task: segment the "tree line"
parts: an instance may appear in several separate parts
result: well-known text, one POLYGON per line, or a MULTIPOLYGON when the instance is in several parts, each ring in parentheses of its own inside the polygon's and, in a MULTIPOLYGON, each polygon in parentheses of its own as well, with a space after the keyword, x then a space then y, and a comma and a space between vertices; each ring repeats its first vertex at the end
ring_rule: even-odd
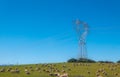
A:
MULTIPOLYGON (((80 58, 78 59, 72 58, 70 59, 66 62, 71 63, 75 63, 79 62, 84 63, 95 63, 97 62, 102 63, 115 63, 113 61, 96 61, 91 59, 85 58, 80 58)), ((116 63, 120 63, 120 61, 119 59, 116 63)))

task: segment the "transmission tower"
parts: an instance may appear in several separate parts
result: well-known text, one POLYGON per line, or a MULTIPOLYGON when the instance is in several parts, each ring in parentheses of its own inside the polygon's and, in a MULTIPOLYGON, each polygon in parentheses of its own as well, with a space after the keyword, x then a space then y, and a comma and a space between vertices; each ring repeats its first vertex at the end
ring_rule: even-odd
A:
POLYGON ((87 58, 87 54, 86 41, 86 37, 88 33, 88 27, 87 23, 84 22, 77 19, 75 22, 76 26, 75 24, 75 28, 78 36, 78 44, 80 53, 79 58, 87 58))

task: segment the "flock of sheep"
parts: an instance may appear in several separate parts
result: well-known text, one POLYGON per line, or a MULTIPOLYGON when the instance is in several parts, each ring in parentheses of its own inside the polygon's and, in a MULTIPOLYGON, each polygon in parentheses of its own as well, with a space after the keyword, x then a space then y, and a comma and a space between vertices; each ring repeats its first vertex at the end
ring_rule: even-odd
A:
POLYGON ((97 71, 93 72, 90 70, 94 70, 89 68, 91 68, 93 64, 87 63, 69 63, 71 65, 66 64, 68 63, 63 63, 62 65, 61 63, 61 69, 60 67, 59 69, 57 64, 36 64, 34 67, 30 66, 23 66, 23 69, 19 69, 19 66, 14 67, 12 66, 5 68, 7 67, 0 67, 0 73, 4 73, 9 72, 12 74, 16 73, 19 74, 21 73, 21 71, 25 73, 27 75, 33 74, 31 73, 35 71, 40 73, 43 72, 49 76, 47 77, 87 77, 84 75, 81 75, 81 74, 73 76, 71 73, 76 71, 78 72, 82 72, 80 71, 74 70, 74 68, 79 68, 79 66, 85 67, 86 69, 85 74, 87 74, 88 77, 93 77, 90 75, 94 74, 95 77, 110 77, 114 76, 115 77, 120 77, 120 69, 119 71, 120 67, 120 64, 108 63, 107 64, 103 63, 97 63, 97 65, 98 67, 94 69, 97 71), (108 73, 113 73, 112 76, 110 76, 110 74, 108 73), (109 70, 109 72, 107 71, 109 70))

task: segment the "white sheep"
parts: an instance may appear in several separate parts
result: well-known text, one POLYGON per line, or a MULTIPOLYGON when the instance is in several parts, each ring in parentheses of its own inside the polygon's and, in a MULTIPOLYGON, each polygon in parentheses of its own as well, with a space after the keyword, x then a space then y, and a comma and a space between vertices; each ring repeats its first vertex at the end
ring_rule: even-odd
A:
POLYGON ((68 75, 69 74, 65 73, 61 75, 60 76, 60 73, 58 77, 68 77, 68 75))

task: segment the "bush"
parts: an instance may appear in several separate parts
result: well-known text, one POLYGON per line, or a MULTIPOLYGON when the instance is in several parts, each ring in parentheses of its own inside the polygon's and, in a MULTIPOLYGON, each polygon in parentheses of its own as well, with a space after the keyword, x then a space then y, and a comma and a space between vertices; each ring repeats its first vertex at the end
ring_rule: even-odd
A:
POLYGON ((113 63, 115 62, 109 61, 97 61, 100 63, 113 63))
POLYGON ((84 58, 80 58, 79 57, 78 62, 87 63, 95 63, 96 61, 90 59, 84 58))
POLYGON ((77 59, 73 58, 72 58, 67 61, 69 62, 77 62, 77 59))
POLYGON ((89 63, 95 63, 96 61, 89 59, 85 58, 81 58, 77 59, 71 58, 73 59, 69 59, 68 62, 75 62, 76 64, 76 62, 89 63))

